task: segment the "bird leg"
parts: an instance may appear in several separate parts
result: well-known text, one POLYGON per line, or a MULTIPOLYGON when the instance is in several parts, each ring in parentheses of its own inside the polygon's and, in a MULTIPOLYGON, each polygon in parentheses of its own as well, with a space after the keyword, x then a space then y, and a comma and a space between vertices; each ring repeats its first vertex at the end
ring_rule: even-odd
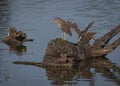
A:
POLYGON ((66 40, 66 33, 64 31, 63 36, 64 36, 63 39, 66 40))
POLYGON ((67 33, 63 32, 63 39, 65 42, 66 38, 66 34, 67 33))

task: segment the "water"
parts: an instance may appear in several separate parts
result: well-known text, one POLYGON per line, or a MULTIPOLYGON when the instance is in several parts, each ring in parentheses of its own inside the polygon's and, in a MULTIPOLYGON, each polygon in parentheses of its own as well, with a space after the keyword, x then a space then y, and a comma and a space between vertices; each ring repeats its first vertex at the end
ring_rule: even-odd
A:
MULTIPOLYGON (((95 31, 98 33, 94 36, 97 38, 103 35, 107 32, 112 28, 119 24, 120 24, 120 1, 118 0, 0 0, 0 39, 4 37, 7 33, 7 28, 10 26, 15 26, 18 30, 22 30, 26 33, 28 38, 32 38, 35 40, 32 42, 28 42, 23 45, 27 46, 25 48, 25 52, 19 52, 12 49, 5 44, 1 42, 0 43, 0 86, 38 86, 65 85, 70 86, 68 85, 79 86, 113 86, 120 85, 120 55, 119 50, 120 52, 120 47, 119 47, 111 53, 105 57, 109 59, 103 59, 88 61, 83 62, 83 65, 81 62, 80 68, 76 69, 71 69, 67 70, 67 69, 62 70, 58 69, 44 69, 39 67, 22 65, 18 65, 11 63, 14 61, 42 61, 48 42, 52 39, 54 39, 61 36, 61 32, 57 27, 56 25, 52 24, 53 19, 57 16, 67 20, 70 20, 77 23, 81 30, 84 29, 87 24, 92 20, 96 21, 90 30, 91 31, 95 31), (101 63, 98 63, 101 61, 104 63, 109 63, 109 66, 105 66, 101 63), (98 64, 95 64, 97 60, 98 64)), ((77 42, 77 36, 74 31, 72 31, 73 35, 72 37, 67 36, 67 40, 74 42, 77 42)), ((116 38, 120 37, 120 35, 117 35, 113 40, 116 38)))

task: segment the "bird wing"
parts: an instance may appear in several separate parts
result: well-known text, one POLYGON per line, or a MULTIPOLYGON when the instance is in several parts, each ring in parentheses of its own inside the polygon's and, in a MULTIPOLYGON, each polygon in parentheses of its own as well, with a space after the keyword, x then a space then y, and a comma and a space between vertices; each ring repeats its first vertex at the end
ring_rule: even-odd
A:
POLYGON ((72 36, 71 30, 70 30, 69 26, 65 23, 60 25, 62 26, 61 27, 62 31, 63 31, 71 36, 72 36))

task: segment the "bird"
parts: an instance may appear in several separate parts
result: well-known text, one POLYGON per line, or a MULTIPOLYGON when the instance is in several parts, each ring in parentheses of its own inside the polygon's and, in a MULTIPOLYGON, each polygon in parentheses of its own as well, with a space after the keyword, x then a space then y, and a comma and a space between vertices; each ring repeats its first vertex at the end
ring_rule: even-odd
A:
POLYGON ((57 25, 62 31, 62 36, 63 34, 62 38, 63 36, 63 40, 66 40, 66 33, 70 35, 71 37, 72 35, 71 31, 69 27, 63 19, 59 17, 56 17, 53 22, 53 23, 57 24, 57 25))

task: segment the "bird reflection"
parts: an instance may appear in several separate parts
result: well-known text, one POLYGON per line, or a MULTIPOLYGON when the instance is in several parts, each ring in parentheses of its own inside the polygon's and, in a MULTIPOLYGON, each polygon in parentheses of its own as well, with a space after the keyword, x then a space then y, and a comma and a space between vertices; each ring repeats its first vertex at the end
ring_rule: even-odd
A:
POLYGON ((76 83, 80 80, 87 80, 85 81, 89 82, 90 86, 94 86, 95 80, 94 81, 95 73, 101 73, 103 74, 105 78, 112 80, 114 82, 115 82, 120 85, 120 67, 118 67, 110 61, 108 59, 104 58, 98 58, 96 59, 91 59, 80 62, 79 66, 74 68, 64 69, 60 68, 62 69, 54 68, 46 68, 46 75, 48 76, 48 80, 49 80, 53 81, 50 83, 53 85, 65 85, 65 84, 69 85, 78 84, 76 83))

